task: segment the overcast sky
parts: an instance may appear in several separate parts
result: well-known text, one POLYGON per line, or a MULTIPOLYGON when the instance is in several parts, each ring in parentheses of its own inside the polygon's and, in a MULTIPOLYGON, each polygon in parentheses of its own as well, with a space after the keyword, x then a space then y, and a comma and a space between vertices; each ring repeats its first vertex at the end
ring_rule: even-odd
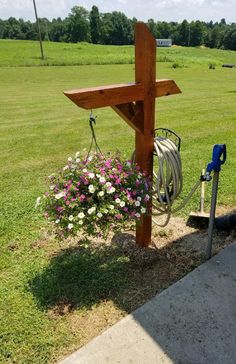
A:
MULTIPOLYGON (((100 13, 118 11, 124 12, 130 18, 135 17, 139 20, 146 21, 151 18, 155 20, 176 21, 180 22, 184 19, 190 20, 219 21, 224 17, 228 23, 236 22, 236 0, 149 0, 119 0, 115 1, 109 0, 83 0, 79 1, 73 0, 36 0, 39 17, 46 17, 50 19, 54 17, 58 17, 65 18, 68 14, 73 6, 78 5, 85 7, 89 11, 93 5, 98 6, 100 13)), ((28 20, 34 20, 33 4, 33 0, 0 0, 0 19, 6 19, 11 16, 28 20)))

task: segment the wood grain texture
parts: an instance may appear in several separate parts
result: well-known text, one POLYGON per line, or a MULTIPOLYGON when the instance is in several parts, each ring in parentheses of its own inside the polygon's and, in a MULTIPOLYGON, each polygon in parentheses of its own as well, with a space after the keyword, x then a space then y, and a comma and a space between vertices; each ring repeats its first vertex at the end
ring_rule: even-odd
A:
POLYGON ((63 93, 69 98, 77 105, 85 109, 89 109, 124 104, 131 102, 135 100, 142 100, 144 96, 144 90, 142 85, 137 83, 131 83, 127 84, 122 84, 82 89, 78 90, 66 91, 63 93))
POLYGON ((112 106, 113 110, 122 118, 126 121, 126 123, 130 126, 136 131, 143 133, 143 117, 142 110, 139 109, 136 104, 132 103, 126 103, 128 104, 123 104, 112 106))
MULTIPOLYGON (((89 88, 75 90, 65 91, 64 94, 72 101, 78 106, 85 109, 90 109, 123 104, 126 104, 133 101, 144 101, 144 87, 139 83, 129 83, 127 84, 110 85, 106 86, 89 88)), ((173 80, 164 79, 160 79, 155 81, 155 96, 158 97, 166 96, 182 92, 180 90, 173 80)))
POLYGON ((156 91, 155 95, 156 97, 160 97, 172 95, 181 93, 181 91, 177 85, 176 84, 174 80, 166 79, 158 79, 160 80, 156 80, 156 91))
MULTIPOLYGON (((143 23, 137 23, 135 30, 135 79, 136 83, 141 83, 144 87, 144 97, 143 101, 138 101, 137 104, 140 109, 142 109, 143 113, 144 133, 136 132, 135 135, 136 162, 142 170, 146 172, 151 178, 153 171, 153 156, 154 134, 154 126, 156 87, 156 42, 154 38, 151 34, 147 26, 143 23)), ((152 219, 151 216, 143 216, 140 223, 136 227, 136 243, 141 246, 148 246, 151 242, 152 219)), ((150 199, 150 208, 152 203, 150 199)))

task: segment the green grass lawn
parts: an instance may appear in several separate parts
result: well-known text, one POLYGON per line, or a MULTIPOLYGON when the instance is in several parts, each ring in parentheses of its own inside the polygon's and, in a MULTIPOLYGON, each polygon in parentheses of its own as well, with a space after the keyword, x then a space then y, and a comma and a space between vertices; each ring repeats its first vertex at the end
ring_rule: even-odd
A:
MULTIPOLYGON (((85 342, 86 338, 83 327, 95 326, 94 333, 106 325, 106 314, 123 315, 136 305, 121 303, 121 293, 141 280, 144 287, 148 282, 148 274, 139 271, 136 276, 124 257, 105 251, 99 252, 86 250, 79 256, 66 250, 65 244, 60 245, 45 233, 46 223, 34 210, 35 199, 45 190, 45 177, 62 166, 70 155, 89 146, 90 140, 88 121, 89 113, 76 107, 62 94, 63 90, 92 86, 133 81, 134 68, 133 64, 76 66, 66 67, 16 67, 12 65, 39 65, 37 42, 0 41, 0 48, 0 150, 0 339, 0 363, 50 363, 85 342), (55 316, 52 310, 58 296, 68 299, 68 295, 79 303, 71 314, 55 316), (28 54, 32 57, 34 47, 35 57, 26 61, 27 53, 22 52, 29 43, 31 48, 28 54), (94 312, 99 312, 105 322, 99 326, 94 312), (75 280, 79 282, 78 290, 73 292, 75 280), (15 47, 16 51, 8 50, 9 42, 15 47)), ((174 48, 169 50, 160 50, 160 56, 172 57, 185 64, 186 68, 171 69, 171 63, 158 63, 157 78, 174 78, 182 91, 181 95, 157 99, 156 125, 173 129, 182 137, 182 152, 184 183, 183 197, 198 177, 201 170, 211 158, 212 146, 216 143, 226 143, 228 151, 227 163, 223 166, 220 181, 218 203, 224 205, 235 206, 236 159, 235 155, 236 145, 236 71, 219 67, 214 70, 208 70, 208 62, 233 62, 236 53, 215 50, 174 48)), ((128 158, 133 150, 134 133, 110 108, 95 110, 97 117, 97 138, 103 151, 120 149, 128 158)), ((91 63, 96 63, 97 51, 101 47, 101 60, 108 60, 102 46, 58 44, 46 43, 49 64, 76 64, 81 61, 76 58, 78 52, 86 48, 89 53, 84 55, 84 60, 92 59, 91 63), (65 53, 63 47, 72 50, 65 53)), ((110 47, 113 61, 120 56, 120 49, 127 51, 125 63, 129 63, 133 53, 132 47, 110 47)), ((198 196, 195 196, 185 213, 198 207, 198 196)), ((207 200, 209 204, 209 187, 207 200)))
MULTIPOLYGON (((35 41, 0 40, 0 66, 51 66, 77 65, 128 64, 134 63, 134 46, 117 46, 95 45, 83 42, 75 44, 67 43, 62 43, 44 42, 43 45, 45 56, 45 60, 41 60, 41 55, 39 46, 39 42, 35 41)), ((170 48, 158 48, 158 62, 177 63, 181 66, 187 67, 191 65, 210 64, 214 64, 219 66, 225 63, 236 63, 236 56, 234 51, 228 51, 204 48, 189 48, 174 46, 170 48)))

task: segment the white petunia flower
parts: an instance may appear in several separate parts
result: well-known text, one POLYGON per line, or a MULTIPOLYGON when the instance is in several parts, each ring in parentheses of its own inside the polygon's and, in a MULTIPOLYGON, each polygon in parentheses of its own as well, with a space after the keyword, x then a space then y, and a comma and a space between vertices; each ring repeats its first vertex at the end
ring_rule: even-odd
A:
POLYGON ((98 194, 99 198, 100 197, 104 196, 104 191, 99 191, 98 194))
POLYGON ((140 201, 136 201, 135 204, 135 206, 139 207, 140 205, 140 201))
POLYGON ((41 199, 41 197, 39 197, 36 199, 35 208, 36 208, 40 205, 41 199))
POLYGON ((123 201, 121 201, 120 204, 121 207, 124 207, 125 206, 125 202, 123 201))
POLYGON ((55 186, 56 185, 51 185, 50 188, 50 190, 53 190, 55 186))
POLYGON ((89 215, 93 213, 94 211, 95 213, 96 207, 92 206, 94 207, 90 207, 92 208, 88 209, 88 213, 89 215))
POLYGON ((61 192, 55 195, 56 200, 57 199, 59 199, 65 196, 65 193, 63 192, 61 192))
POLYGON ((150 197, 147 193, 145 196, 147 201, 151 198, 150 197))
POLYGON ((137 198, 138 201, 141 201, 142 199, 139 195, 137 198))
POLYGON ((131 167, 131 162, 127 161, 126 164, 128 167, 131 167))
POLYGON ((67 165, 63 168, 63 172, 64 171, 70 168, 69 167, 68 165, 67 165))
POLYGON ((146 208, 142 207, 141 209, 141 213, 144 214, 146 212, 146 208))
POLYGON ((90 177, 88 178, 94 178, 95 174, 94 176, 94 173, 90 172, 88 176, 90 177))
POLYGON ((101 178, 101 175, 100 174, 96 174, 97 179, 98 178, 101 178))
POLYGON ((72 157, 69 157, 68 160, 68 162, 72 162, 73 158, 72 160, 72 157))
POLYGON ((60 219, 56 219, 55 223, 58 224, 60 221, 60 219))
POLYGON ((71 223, 69 224, 68 225, 68 229, 71 230, 72 229, 74 225, 71 223))
POLYGON ((114 209, 114 205, 110 205, 109 207, 112 211, 114 209))
POLYGON ((121 200, 118 198, 116 198, 115 201, 117 204, 120 204, 121 200))
POLYGON ((111 188, 107 190, 107 194, 111 194, 115 192, 117 190, 113 187, 111 187, 111 188))
POLYGON ((99 180, 100 183, 102 183, 106 182, 106 179, 104 177, 100 177, 99 180))
POLYGON ((76 160, 76 163, 80 163, 80 159, 78 157, 76 160))
POLYGON ((90 193, 94 193, 95 191, 95 189, 93 185, 89 185, 88 188, 90 193))
POLYGON ((79 222, 79 225, 82 225, 83 223, 83 221, 81 219, 79 222))
POLYGON ((103 216, 102 213, 98 212, 97 215, 97 217, 101 218, 103 216))
POLYGON ((88 172, 87 171, 87 169, 85 168, 81 171, 84 173, 88 172))
POLYGON ((108 187, 112 186, 111 182, 106 182, 105 186, 108 187))
POLYGON ((80 212, 78 215, 79 220, 80 219, 83 219, 85 215, 83 212, 80 212))
POLYGON ((68 221, 73 221, 74 218, 73 215, 70 215, 68 219, 70 220, 68 221))
POLYGON ((105 208, 104 213, 107 214, 108 212, 107 208, 106 210, 105 208))
POLYGON ((136 213, 135 215, 138 219, 139 218, 141 217, 140 213, 136 213))

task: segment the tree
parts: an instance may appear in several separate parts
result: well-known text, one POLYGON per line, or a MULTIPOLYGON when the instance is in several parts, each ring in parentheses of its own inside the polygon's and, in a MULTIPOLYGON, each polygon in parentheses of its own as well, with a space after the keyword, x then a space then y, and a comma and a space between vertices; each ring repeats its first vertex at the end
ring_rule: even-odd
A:
POLYGON ((132 21, 126 17, 124 13, 118 12, 113 12, 111 13, 107 13, 102 15, 101 38, 103 44, 122 45, 127 45, 133 43, 133 28, 132 21))
POLYGON ((232 27, 234 28, 228 30, 224 38, 223 43, 225 49, 236 50, 236 26, 232 27))
POLYGON ((204 30, 204 28, 202 22, 198 21, 191 23, 190 34, 190 45, 193 46, 199 46, 203 44, 204 30))
POLYGON ((189 24, 185 19, 180 25, 178 25, 174 33, 174 43, 183 46, 188 46, 189 40, 190 25, 189 24))
POLYGON ((112 43, 110 44, 119 45, 126 45, 131 44, 133 40, 132 37, 132 25, 131 20, 126 17, 122 12, 114 12, 110 15, 112 15, 112 31, 110 35, 111 37, 112 43))
POLYGON ((153 19, 148 19, 147 25, 151 32, 153 36, 157 39, 159 34, 157 29, 157 25, 153 19))
POLYGON ((160 36, 160 38, 169 38, 169 37, 171 33, 171 28, 169 23, 165 22, 157 22, 157 31, 159 32, 160 36))
POLYGON ((211 43, 210 47, 213 48, 220 48, 222 46, 223 40, 223 33, 225 32, 222 32, 221 28, 218 24, 216 25, 215 25, 211 32, 211 43))
POLYGON ((112 31, 113 26, 112 22, 112 18, 111 13, 106 13, 101 15, 101 43, 104 44, 112 44, 112 40, 110 35, 112 31))
POLYGON ((76 6, 72 8, 68 18, 68 35, 69 41, 73 42, 74 43, 82 41, 86 41, 89 42, 90 40, 90 30, 88 18, 88 11, 84 8, 80 6, 76 6))
POLYGON ((56 19, 52 19, 52 21, 49 27, 49 37, 51 41, 58 42, 66 41, 68 40, 67 27, 65 19, 64 22, 60 17, 56 19))
POLYGON ((99 11, 97 6, 93 6, 91 10, 89 20, 90 18, 90 29, 91 39, 92 43, 96 44, 100 42, 101 34, 101 23, 100 18, 99 11))

